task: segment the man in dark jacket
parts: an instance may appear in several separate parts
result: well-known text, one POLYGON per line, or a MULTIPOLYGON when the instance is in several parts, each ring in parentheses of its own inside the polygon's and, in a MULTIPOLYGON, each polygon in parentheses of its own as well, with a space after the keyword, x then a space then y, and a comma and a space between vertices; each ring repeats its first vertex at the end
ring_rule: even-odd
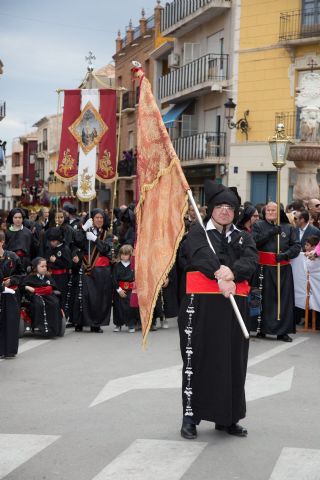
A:
POLYGON ((309 223, 310 217, 308 211, 305 210, 297 214, 297 222, 298 226, 296 229, 297 234, 299 239, 301 243, 301 250, 303 250, 304 251, 307 238, 311 236, 316 236, 320 239, 320 229, 309 223))

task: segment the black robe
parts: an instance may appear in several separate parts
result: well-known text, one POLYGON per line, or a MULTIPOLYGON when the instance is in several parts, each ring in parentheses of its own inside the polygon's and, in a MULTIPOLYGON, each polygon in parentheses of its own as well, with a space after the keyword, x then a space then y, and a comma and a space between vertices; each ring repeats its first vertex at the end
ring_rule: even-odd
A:
POLYGON ((113 266, 113 271, 112 275, 114 291, 113 302, 113 321, 114 325, 119 326, 127 325, 129 327, 134 327, 136 319, 134 309, 130 307, 130 300, 132 292, 132 289, 125 289, 126 298, 122 298, 117 291, 119 287, 119 282, 130 282, 130 283, 134 281, 134 273, 132 265, 124 266, 121 261, 113 266))
POLYGON ((178 282, 177 267, 175 263, 170 271, 168 277, 169 282, 166 288, 162 288, 163 308, 165 318, 172 318, 177 316, 179 311, 178 294, 178 282))
MULTIPOLYGON (((245 386, 249 341, 244 338, 229 299, 220 294, 185 294, 182 300, 178 319, 180 338, 180 345, 183 362, 183 381, 182 388, 183 410, 185 418, 191 418, 194 423, 206 420, 227 426, 237 422, 246 415, 245 386)), ((217 254, 213 253, 208 244, 204 231, 200 225, 196 224, 190 230, 184 243, 182 264, 186 266, 186 271, 199 271, 214 281, 214 272, 218 270, 220 264, 226 265, 233 271, 236 282, 249 281, 257 268, 258 256, 253 240, 246 232, 232 231, 230 244, 217 230, 209 230, 208 235, 217 254)), ((235 295, 235 299, 245 322, 247 325, 247 297, 235 295)))
POLYGON ((98 327, 102 325, 108 325, 110 322, 110 318, 112 302, 112 289, 111 266, 95 266, 96 262, 100 257, 110 260, 111 257, 112 241, 111 237, 107 239, 107 233, 103 230, 100 231, 96 242, 90 242, 90 263, 87 262, 89 249, 89 242, 86 238, 86 232, 81 228, 75 231, 75 244, 81 251, 81 264, 74 296, 73 317, 73 323, 79 326, 83 326, 98 327))
POLYGON ((53 290, 58 290, 55 281, 48 275, 44 275, 43 278, 36 274, 31 274, 24 278, 22 285, 25 295, 30 301, 30 314, 32 322, 32 328, 45 335, 52 336, 56 336, 60 334, 62 316, 59 297, 53 293, 53 290), (52 293, 48 295, 44 295, 28 292, 24 287, 29 286, 34 288, 51 286, 52 287, 52 293))
POLYGON ((19 255, 23 267, 25 271, 31 263, 31 258, 33 254, 34 241, 33 240, 33 235, 27 227, 24 227, 20 230, 16 231, 8 229, 5 234, 5 243, 7 250, 15 252, 19 252, 18 257, 19 255), (20 252, 23 252, 23 256, 22 256, 20 252))
MULTIPOLYGON (((260 332, 264 334, 281 335, 296 332, 294 313, 294 288, 292 270, 290 264, 280 266, 281 301, 280 304, 280 322, 277 318, 277 312, 278 308, 277 301, 277 266, 259 266, 257 273, 257 277, 262 274, 262 306, 260 332)), ((253 238, 259 251, 277 253, 277 236, 275 232, 275 226, 265 220, 254 223, 252 232, 253 238)), ((281 224, 282 233, 280 236, 280 251, 286 255, 285 260, 293 259, 298 256, 301 250, 301 245, 295 229, 292 225, 285 223, 281 224)), ((259 279, 257 278, 254 285, 259 286, 259 279)), ((256 329, 254 324, 251 325, 252 330, 256 329)))
POLYGON ((59 246, 55 247, 49 247, 46 252, 46 258, 49 269, 56 284, 58 289, 61 293, 61 306, 65 312, 66 316, 68 316, 68 304, 66 310, 66 305, 68 292, 69 274, 70 276, 69 270, 71 269, 72 263, 71 253, 69 247, 63 243, 59 246), (55 262, 51 262, 50 259, 51 256, 55 256, 56 258, 55 262), (62 271, 66 271, 63 274, 62 271))
POLYGON ((10 283, 9 288, 14 288, 18 286, 23 278, 23 269, 19 257, 13 252, 5 250, 2 258, 0 258, 0 356, 14 355, 18 352, 19 336, 19 323, 20 319, 19 308, 19 303, 17 294, 11 294, 3 293, 4 289, 3 283, 2 283, 5 278, 10 278, 10 283))

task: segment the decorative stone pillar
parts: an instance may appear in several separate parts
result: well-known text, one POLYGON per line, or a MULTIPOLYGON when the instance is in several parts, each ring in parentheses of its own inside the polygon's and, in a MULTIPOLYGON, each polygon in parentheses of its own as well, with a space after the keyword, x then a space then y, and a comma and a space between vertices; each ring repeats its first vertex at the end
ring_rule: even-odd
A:
POLYGON ((306 73, 302 79, 300 89, 296 98, 296 106, 301 108, 300 121, 300 140, 296 141, 290 148, 287 160, 293 161, 297 169, 297 182, 294 187, 293 194, 293 199, 310 199, 319 197, 319 186, 317 180, 317 171, 320 167, 320 74, 312 71, 306 73))

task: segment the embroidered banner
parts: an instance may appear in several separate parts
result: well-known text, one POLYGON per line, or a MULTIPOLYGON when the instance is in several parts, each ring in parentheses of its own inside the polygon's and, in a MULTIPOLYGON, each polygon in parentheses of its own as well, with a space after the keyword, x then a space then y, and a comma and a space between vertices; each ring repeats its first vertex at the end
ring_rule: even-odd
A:
POLYGON ((101 140, 99 144, 99 148, 98 163, 96 175, 97 179, 104 183, 109 183, 115 180, 116 172, 116 90, 100 90, 100 115, 108 128, 101 140))
POLYGON ((100 104, 100 97, 98 89, 83 89, 81 92, 81 113, 74 123, 68 128, 79 144, 78 186, 77 193, 77 197, 83 202, 88 202, 96 197, 95 183, 97 148, 96 147, 99 143, 101 139, 108 129, 99 112, 100 104))
POLYGON ((184 216, 187 209, 187 191, 189 187, 181 168, 180 162, 173 147, 156 102, 152 93, 149 81, 144 76, 141 81, 138 113, 137 136, 138 159, 137 164, 139 201, 136 208, 137 226, 137 237, 135 263, 135 278, 141 318, 142 330, 144 342, 151 325, 154 308, 163 283, 172 267, 175 261, 176 252, 184 232, 184 216))
POLYGON ((64 181, 69 181, 75 178, 78 172, 78 143, 70 131, 69 126, 76 120, 80 113, 81 107, 81 90, 68 90, 63 93, 65 94, 64 101, 64 108, 62 126, 59 156, 57 168, 55 173, 57 177, 64 181))

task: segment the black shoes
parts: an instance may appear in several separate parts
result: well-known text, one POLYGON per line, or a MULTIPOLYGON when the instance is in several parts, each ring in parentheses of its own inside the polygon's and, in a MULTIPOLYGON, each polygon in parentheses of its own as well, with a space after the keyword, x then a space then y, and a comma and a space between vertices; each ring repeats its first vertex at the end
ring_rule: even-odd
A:
POLYGON ((265 338, 266 336, 266 334, 260 332, 256 334, 256 338, 265 338))
POLYGON ((80 325, 75 325, 75 332, 82 332, 83 331, 83 327, 80 325))
POLYGON ((197 438, 197 432, 196 425, 194 424, 187 423, 183 422, 181 429, 181 436, 186 439, 193 439, 197 438))
POLYGON ((101 327, 92 327, 90 328, 91 332, 98 333, 103 333, 103 331, 101 327))
POLYGON ((215 427, 216 430, 223 431, 227 432, 228 434, 240 437, 246 437, 248 433, 248 431, 243 427, 239 424, 232 424, 229 426, 225 426, 218 424, 216 424, 215 427))
POLYGON ((277 336, 277 340, 280 340, 286 342, 292 342, 292 338, 287 334, 283 334, 285 335, 279 335, 277 336))

